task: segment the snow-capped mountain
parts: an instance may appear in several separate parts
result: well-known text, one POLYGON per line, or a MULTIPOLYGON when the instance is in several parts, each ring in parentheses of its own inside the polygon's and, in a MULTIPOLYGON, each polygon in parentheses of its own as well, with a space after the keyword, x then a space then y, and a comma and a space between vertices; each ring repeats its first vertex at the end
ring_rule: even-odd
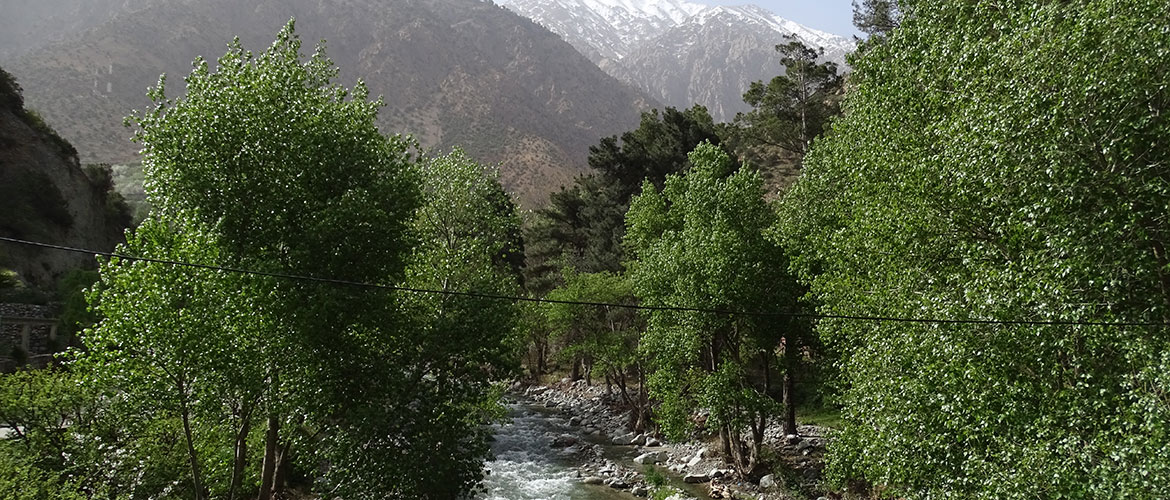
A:
POLYGON ((792 35, 807 45, 824 49, 824 59, 844 67, 844 55, 856 48, 853 40, 803 26, 757 6, 709 6, 683 0, 495 0, 499 4, 529 18, 555 32, 610 74, 638 87, 665 104, 677 107, 688 107, 695 103, 704 104, 717 120, 730 120, 736 112, 748 110, 741 97, 752 81, 769 79, 783 71, 773 47, 792 35))

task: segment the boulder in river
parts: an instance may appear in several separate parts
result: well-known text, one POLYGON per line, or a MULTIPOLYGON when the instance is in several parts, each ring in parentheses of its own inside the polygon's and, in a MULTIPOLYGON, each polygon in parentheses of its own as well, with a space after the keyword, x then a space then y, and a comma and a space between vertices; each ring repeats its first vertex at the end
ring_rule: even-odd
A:
POLYGON ((584 484, 595 485, 601 485, 605 482, 601 477, 595 476, 589 476, 584 478, 581 482, 584 484))
POLYGON ((709 482, 711 479, 709 473, 690 472, 683 477, 684 482, 693 484, 698 483, 702 483, 709 482))
POLYGON ((637 435, 633 433, 630 433, 622 435, 613 438, 611 442, 615 445, 630 445, 634 444, 634 441, 637 435))
POLYGON ((666 451, 659 451, 655 452, 650 452, 640 455, 634 459, 634 462, 640 464, 655 464, 664 462, 668 459, 666 451))

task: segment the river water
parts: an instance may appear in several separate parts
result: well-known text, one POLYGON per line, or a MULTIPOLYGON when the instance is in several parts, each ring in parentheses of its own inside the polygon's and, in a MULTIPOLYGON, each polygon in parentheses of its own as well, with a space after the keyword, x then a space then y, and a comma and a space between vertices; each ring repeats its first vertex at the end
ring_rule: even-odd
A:
POLYGON ((575 467, 582 465, 582 454, 573 453, 574 448, 551 448, 553 437, 563 434, 576 434, 565 418, 538 407, 513 402, 509 404, 510 422, 495 425, 495 441, 491 447, 496 459, 485 464, 489 472, 484 483, 487 492, 479 498, 486 500, 561 500, 634 499, 632 495, 603 486, 581 484, 575 467))

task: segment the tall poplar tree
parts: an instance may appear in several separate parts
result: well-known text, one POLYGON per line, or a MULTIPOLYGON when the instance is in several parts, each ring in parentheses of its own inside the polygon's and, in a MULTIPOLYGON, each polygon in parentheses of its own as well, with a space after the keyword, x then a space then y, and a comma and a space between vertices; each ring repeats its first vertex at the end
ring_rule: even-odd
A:
POLYGON ((898 2, 913 15, 856 59, 844 115, 808 155, 804 174, 783 201, 780 225, 801 276, 810 283, 826 314, 1036 323, 976 324, 828 319, 819 322, 820 333, 844 349, 847 382, 843 428, 830 449, 830 470, 839 480, 864 479, 890 495, 914 498, 1155 498, 1169 496, 1170 388, 1170 277, 1168 200, 1170 196, 1170 85, 1170 11, 1163 0, 1081 0, 1069 2, 898 2))

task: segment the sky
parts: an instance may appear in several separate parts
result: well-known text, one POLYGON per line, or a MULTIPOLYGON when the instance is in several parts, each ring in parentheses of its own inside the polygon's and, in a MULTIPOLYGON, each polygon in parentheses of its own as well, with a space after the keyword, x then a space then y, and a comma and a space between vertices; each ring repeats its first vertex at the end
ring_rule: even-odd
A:
POLYGON ((808 1, 794 0, 691 0, 700 3, 711 5, 734 5, 755 4, 770 10, 783 17, 812 28, 843 36, 861 35, 852 24, 852 0, 812 0, 808 1))

